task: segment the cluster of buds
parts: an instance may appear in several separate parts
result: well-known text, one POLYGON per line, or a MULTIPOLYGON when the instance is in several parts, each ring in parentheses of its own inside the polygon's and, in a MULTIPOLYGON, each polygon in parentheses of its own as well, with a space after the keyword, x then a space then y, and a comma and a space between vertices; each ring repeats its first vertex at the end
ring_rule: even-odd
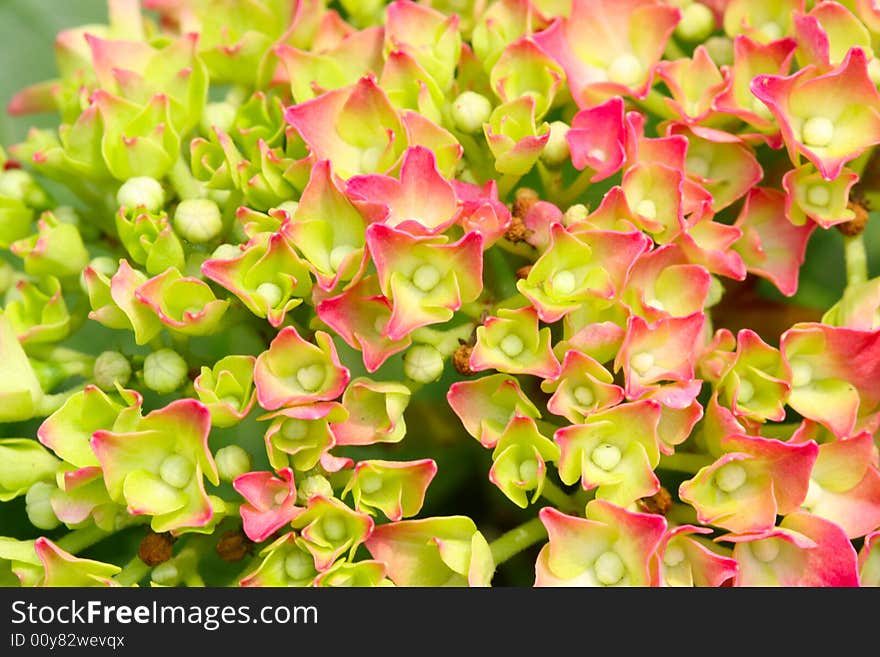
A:
POLYGON ((0 156, 0 415, 0 504, 22 504, 31 524, 46 535, 0 536, 0 583, 40 586, 132 585, 185 586, 880 586, 880 279, 870 201, 879 200, 880 14, 873 3, 826 0, 616 0, 437 2, 108 0, 108 23, 64 30, 55 38, 58 78, 23 89, 9 104, 11 114, 55 113, 57 128, 36 129, 0 156), (809 244, 841 246, 845 282, 823 302, 800 305, 809 244), (138 553, 105 563, 88 558, 90 546, 123 530, 144 532, 138 553), (216 556, 239 564, 222 576, 205 564, 216 556), (514 528, 495 503, 531 518, 514 528), (76 201, 67 206, 52 198, 59 185, 76 201))

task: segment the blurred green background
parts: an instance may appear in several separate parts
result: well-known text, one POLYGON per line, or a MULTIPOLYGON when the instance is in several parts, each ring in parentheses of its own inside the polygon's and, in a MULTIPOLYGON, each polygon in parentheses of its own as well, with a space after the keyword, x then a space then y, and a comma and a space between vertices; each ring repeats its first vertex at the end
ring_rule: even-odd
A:
POLYGON ((52 115, 37 115, 21 117, 9 117, 5 110, 9 101, 16 92, 27 85, 55 77, 56 71, 53 43, 56 33, 62 29, 92 23, 106 23, 107 11, 106 0, 0 0, 0 60, 3 66, 0 81, 0 138, 4 147, 23 138, 29 126, 48 127, 56 122, 52 115))

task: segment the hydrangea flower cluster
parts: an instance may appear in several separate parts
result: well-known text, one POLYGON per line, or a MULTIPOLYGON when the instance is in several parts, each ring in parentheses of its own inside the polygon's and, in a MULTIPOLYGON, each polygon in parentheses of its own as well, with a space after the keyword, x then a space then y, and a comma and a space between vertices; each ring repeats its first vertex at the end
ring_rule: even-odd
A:
POLYGON ((879 586, 880 578, 880 276, 870 276, 865 236, 878 229, 870 208, 880 151, 880 9, 862 0, 535 0, 340 2, 317 0, 108 0, 108 22, 63 30, 55 41, 58 77, 21 90, 8 105, 12 114, 52 113, 59 127, 37 129, 3 151, 0 178, 0 509, 28 520, 0 538, 0 583, 27 586, 879 586), (812 237, 834 232, 845 250, 846 286, 838 301, 805 318, 787 314, 812 237), (759 283, 781 297, 761 323, 736 291, 759 283), (92 558, 95 545, 118 545, 118 559, 92 558))

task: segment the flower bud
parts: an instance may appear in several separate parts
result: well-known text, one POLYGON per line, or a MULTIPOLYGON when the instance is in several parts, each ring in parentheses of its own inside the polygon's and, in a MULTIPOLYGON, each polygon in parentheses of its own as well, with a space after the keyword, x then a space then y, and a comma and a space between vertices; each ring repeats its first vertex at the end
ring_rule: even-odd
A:
POLYGON ((31 174, 21 169, 11 169, 0 172, 0 196, 16 199, 30 207, 43 208, 49 206, 49 200, 46 194, 38 185, 31 174))
POLYGON ((215 455, 215 459, 217 466, 220 479, 226 481, 231 481, 249 471, 251 466, 251 461, 249 453, 241 447, 233 444, 219 449, 215 455))
POLYGON ((332 485, 323 475, 315 474, 306 477, 297 485, 297 497, 299 502, 303 504, 308 502, 308 500, 315 496, 321 496, 327 498, 333 497, 333 492, 332 485))
POLYGON ((564 121, 552 121, 550 124, 550 133, 547 141, 541 154, 541 159, 548 167, 559 167, 571 158, 569 148, 566 137, 569 127, 564 121))
POLYGON ((42 481, 38 481, 31 486, 28 490, 25 497, 26 511, 28 518, 32 525, 39 529, 50 530, 59 526, 60 522, 53 510, 50 501, 52 493, 56 488, 53 484, 42 481))
POLYGON ((484 95, 471 91, 465 91, 457 97, 452 106, 452 114, 456 127, 463 132, 471 134, 480 131, 484 123, 488 121, 492 111, 492 104, 484 95))
POLYGON ((407 377, 418 383, 429 383, 436 380, 443 374, 444 362, 442 354, 432 345, 421 344, 411 347, 405 354, 403 359, 404 371, 407 377))
POLYGON ((144 384, 150 389, 160 393, 169 393, 180 387, 186 381, 188 368, 185 360, 176 352, 171 349, 163 348, 148 355, 145 359, 143 369, 144 384))
POLYGON ((715 18, 710 8, 701 2, 692 2, 682 9, 681 19, 673 33, 687 43, 697 43, 701 42, 711 35, 715 28, 715 18))
POLYGON ((589 215, 589 210, 585 204, 578 203, 570 206, 564 213, 562 219, 563 224, 567 227, 585 220, 589 215))
POLYGON ((119 206, 125 208, 142 208, 149 212, 157 212, 164 206, 165 194, 162 185, 154 178, 146 176, 141 176, 128 179, 122 184, 117 192, 116 198, 119 206))
POLYGON ((200 243, 207 242, 219 236, 223 228, 222 218, 220 209, 216 202, 208 199, 187 199, 180 202, 175 211, 174 220, 174 227, 184 238, 193 243, 200 243))
POLYGON ((116 384, 124 386, 129 382, 132 371, 131 367, 126 357, 122 354, 116 351, 107 350, 101 353, 96 359, 94 364, 93 373, 96 384, 103 390, 108 391, 112 391, 116 389, 116 384))
MULTIPOLYGON (((713 36, 707 39, 704 44, 711 58, 717 66, 728 65, 732 65, 734 60, 734 51, 733 42, 728 36, 713 36)), ((766 107, 759 100, 756 104, 766 109, 766 107)))
POLYGON ((201 122, 200 126, 203 134, 210 136, 214 134, 214 127, 225 133, 229 133, 232 128, 236 117, 238 107, 232 103, 228 102, 215 102, 206 104, 202 113, 201 122))

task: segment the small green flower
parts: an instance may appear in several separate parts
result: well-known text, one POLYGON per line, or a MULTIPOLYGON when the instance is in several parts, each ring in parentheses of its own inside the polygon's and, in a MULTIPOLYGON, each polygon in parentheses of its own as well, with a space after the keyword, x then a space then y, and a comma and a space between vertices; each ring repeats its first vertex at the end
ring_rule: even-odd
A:
POLYGON ((246 417, 255 403, 256 393, 253 384, 253 375, 255 360, 254 356, 238 355, 229 355, 216 362, 213 367, 202 366, 200 373, 194 381, 194 388, 198 397, 211 411, 212 425, 219 427, 227 427, 235 425, 246 417))

